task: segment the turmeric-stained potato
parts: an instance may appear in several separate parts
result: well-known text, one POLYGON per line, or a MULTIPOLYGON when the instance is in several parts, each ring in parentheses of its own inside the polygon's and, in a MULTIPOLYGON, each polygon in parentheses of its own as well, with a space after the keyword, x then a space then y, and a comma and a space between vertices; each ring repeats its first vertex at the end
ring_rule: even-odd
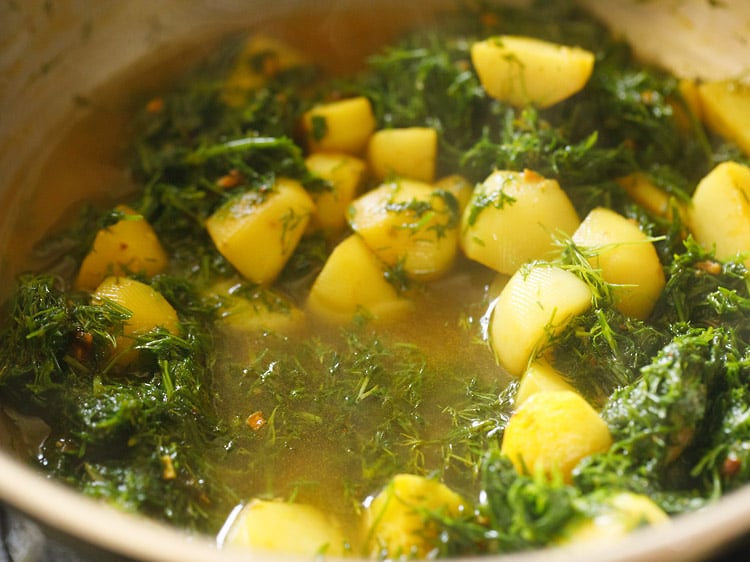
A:
POLYGON ((245 506, 241 510, 232 520, 228 521, 222 535, 221 547, 247 547, 274 551, 281 553, 302 555, 312 560, 318 555, 341 556, 345 553, 346 540, 339 524, 334 518, 311 506, 301 504, 272 501, 254 500, 245 506))
POLYGON ((540 392, 557 391, 564 390, 575 391, 574 387, 567 381, 565 377, 552 366, 549 362, 544 359, 533 360, 522 376, 514 400, 514 407, 518 408, 533 395, 540 392))
POLYGON ((281 177, 270 192, 249 191, 229 201, 207 219, 205 225, 217 249, 246 279, 259 284, 268 284, 274 281, 295 249, 307 226, 315 207, 311 198, 299 182, 281 177))
POLYGON ((679 131, 690 134, 689 133, 694 130, 694 124, 702 122, 702 114, 699 90, 699 83, 694 79, 683 78, 678 81, 678 89, 681 100, 675 100, 670 103, 673 109, 675 121, 679 131))
POLYGON ((444 190, 453 194, 458 202, 459 206, 459 214, 462 215, 470 200, 474 189, 474 184, 470 183, 465 177, 457 174, 453 174, 440 178, 432 184, 436 190, 444 190))
POLYGON ((344 240, 333 250, 313 284, 308 296, 307 307, 310 312, 321 318, 333 323, 346 324, 360 316, 377 321, 385 321, 394 320, 402 316, 412 308, 412 303, 401 296, 397 290, 386 278, 385 266, 368 247, 359 235, 354 234, 344 240))
POLYGON ((331 190, 311 194, 316 207, 307 229, 313 231, 322 230, 325 235, 330 237, 343 231, 347 224, 346 214, 348 206, 357 195, 365 175, 366 165, 362 159, 343 153, 325 153, 321 152, 312 154, 306 158, 306 165, 309 170, 331 183, 331 190))
POLYGON ((594 516, 578 519, 566 526, 561 535, 555 542, 561 544, 596 541, 609 541, 623 537, 633 531, 645 526, 668 524, 670 520, 668 515, 652 500, 644 495, 623 491, 621 492, 609 492, 600 499, 601 494, 594 493, 598 497, 589 501, 597 503, 593 508, 594 516))
POLYGON ((371 250, 388 266, 401 268, 411 279, 430 280, 443 275, 453 265, 458 249, 459 206, 456 198, 448 191, 435 189, 432 185, 402 178, 385 183, 361 196, 352 203, 349 210, 349 222, 353 230, 359 234, 371 250))
POLYGON ((115 208, 124 214, 124 218, 114 224, 99 231, 96 236, 91 250, 84 259, 79 270, 75 283, 76 288, 84 290, 93 290, 106 277, 112 275, 142 274, 150 277, 164 270, 168 261, 168 257, 150 224, 134 210, 124 205, 120 205, 115 208))
POLYGON ((509 374, 518 377, 524 372, 539 350, 547 344, 551 338, 562 330, 572 318, 586 311, 591 305, 592 294, 590 287, 569 271, 544 263, 533 263, 520 269, 512 276, 499 295, 490 322, 489 330, 490 344, 499 363, 509 374))
POLYGON ((96 289, 93 293, 93 303, 109 300, 129 310, 132 316, 124 323, 123 334, 117 337, 115 353, 120 354, 120 363, 128 363, 135 359, 138 354, 129 350, 137 337, 145 334, 157 328, 163 328, 175 335, 179 332, 179 319, 175 310, 163 296, 147 284, 129 278, 112 276, 106 278, 96 289))
POLYGON ((499 100, 519 107, 532 104, 542 108, 551 106, 575 94, 585 86, 593 70, 595 57, 593 53, 580 48, 564 46, 533 38, 507 35, 490 38, 474 43, 471 48, 471 58, 481 83, 488 95, 499 100))
POLYGON ((222 100, 229 105, 240 106, 245 102, 247 93, 265 85, 268 80, 272 79, 281 72, 305 63, 305 56, 284 42, 275 38, 261 34, 255 34, 247 39, 233 67, 228 74, 222 87, 222 100))
POLYGON ((708 127, 718 134, 738 145, 746 154, 750 155, 750 85, 736 81, 724 81, 720 82, 707 82, 698 86, 698 92, 702 117, 708 127))
POLYGON ((266 287, 244 283, 238 279, 234 280, 222 280, 212 285, 207 292, 207 296, 220 299, 221 305, 217 314, 220 325, 234 332, 241 333, 250 333, 267 331, 286 334, 304 326, 304 313, 286 297, 266 287))
POLYGON ((644 208, 648 211, 657 216, 672 220, 675 209, 683 219, 688 213, 683 203, 675 199, 667 192, 658 186, 645 174, 637 172, 617 179, 617 182, 637 204, 644 208))
POLYGON ((438 145, 438 135, 435 129, 428 127, 410 127, 404 128, 383 129, 374 133, 370 139, 367 151, 369 164, 375 179, 383 180, 396 176, 432 183, 434 179, 438 145))
POLYGON ((665 285, 665 278, 663 267, 653 244, 634 222, 609 209, 599 207, 590 211, 574 234, 573 241, 585 251, 593 268, 599 269, 604 280, 611 285, 616 307, 624 314, 640 319, 646 319, 651 313, 665 285))
POLYGON ((438 537, 434 524, 430 524, 423 515, 427 510, 445 515, 456 516, 468 507, 462 498, 442 483, 419 476, 407 474, 400 474, 393 477, 385 489, 381 492, 366 506, 365 518, 368 553, 375 559, 403 560, 422 559, 432 550, 438 537))
POLYGON ((302 124, 309 150, 313 152, 327 151, 332 152, 343 152, 354 155, 361 155, 366 148, 371 135, 375 131, 376 123, 371 104, 367 98, 361 96, 319 105, 309 110, 303 115, 302 124))
POLYGON ((719 164, 700 181, 693 195, 689 221, 691 231, 697 242, 707 249, 715 248, 717 260, 727 260, 741 256, 744 260, 745 265, 750 267, 750 167, 731 161, 719 164))
POLYGON ((522 173, 511 171, 495 171, 482 183, 477 185, 462 217, 460 242, 466 256, 501 273, 512 274, 524 263, 532 260, 549 258, 556 250, 553 237, 560 232, 571 236, 580 223, 579 218, 570 200, 555 180, 547 179, 527 169, 522 173))
POLYGON ((573 469, 582 459, 595 453, 606 451, 613 442, 607 425, 585 399, 575 392, 563 390, 537 393, 528 398, 510 418, 504 432, 501 450, 511 461, 519 473, 534 474, 541 471, 549 475, 559 473, 565 482, 571 483, 573 469))

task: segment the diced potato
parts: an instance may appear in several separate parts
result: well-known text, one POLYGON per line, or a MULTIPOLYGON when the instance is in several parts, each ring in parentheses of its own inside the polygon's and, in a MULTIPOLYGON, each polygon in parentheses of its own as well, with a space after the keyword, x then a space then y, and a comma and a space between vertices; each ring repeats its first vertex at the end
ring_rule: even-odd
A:
POLYGON ((430 183, 434 180, 438 143, 438 135, 435 129, 427 127, 410 127, 404 128, 383 129, 374 133, 370 139, 368 146, 368 161, 373 174, 376 179, 383 180, 393 177, 403 177, 430 183))
POLYGON ((342 241, 331 253, 309 292, 307 306, 309 311, 319 317, 334 323, 341 324, 349 323, 359 315, 375 320, 386 321, 399 318, 411 309, 412 303, 399 295, 398 290, 385 278, 385 266, 367 246, 360 236, 355 234, 342 241))
POLYGON ((695 122, 699 123, 702 119, 700 96, 698 89, 698 84, 696 80, 684 78, 679 80, 678 85, 678 89, 683 101, 679 102, 675 101, 670 104, 673 108, 675 118, 678 128, 682 131, 691 131, 695 122))
POLYGON ((311 506, 307 505, 274 501, 254 500, 242 508, 236 516, 228 520, 224 529, 220 535, 222 547, 246 547, 269 550, 282 553, 302 555, 312 560, 314 556, 323 555, 340 557, 344 555, 346 542, 339 523, 330 516, 311 506))
POLYGON ((119 205, 115 208, 127 216, 115 224, 98 231, 91 250, 83 260, 75 282, 76 288, 83 290, 92 290, 108 276, 113 275, 141 274, 150 277, 164 270, 168 262, 168 257, 150 224, 134 210, 124 205, 119 205))
POLYGON ((577 393, 563 390, 537 393, 528 398, 510 418, 504 432, 501 450, 511 461, 519 473, 535 474, 540 471, 550 475, 557 473, 569 484, 572 480, 572 471, 581 460, 595 453, 606 451, 612 445, 612 439, 607 425, 589 403, 577 393))
POLYGON ((310 155, 306 160, 307 168, 332 184, 332 190, 312 194, 316 209, 308 226, 308 230, 321 230, 328 236, 336 235, 344 230, 347 225, 346 211, 349 205, 358 193, 366 172, 366 164, 362 159, 343 153, 325 153, 321 152, 310 155))
POLYGON ((176 335, 179 331, 179 320, 176 312, 166 299, 149 285, 129 278, 112 276, 106 278, 96 289, 93 293, 93 302, 111 301, 131 311, 131 317, 125 322, 122 335, 116 338, 115 352, 119 355, 119 363, 124 364, 132 362, 139 354, 131 349, 136 338, 160 327, 176 335))
POLYGON ((435 189, 448 191, 455 196, 459 204, 459 214, 462 215, 470 200, 474 189, 474 184, 470 183, 466 178, 457 174, 453 174, 439 179, 433 184, 435 189))
POLYGON ((537 359, 532 362, 523 374, 514 399, 514 407, 518 408, 533 395, 540 392, 557 391, 564 390, 571 391, 575 391, 574 387, 547 361, 543 359, 537 359))
POLYGON ((315 207, 310 196, 296 179, 279 178, 270 193, 251 191, 229 201, 206 220, 206 227, 218 250, 246 279, 259 284, 268 284, 274 281, 295 249, 306 228, 315 207))
POLYGON ((361 96, 319 105, 311 109, 304 114, 302 120, 302 125, 308 144, 308 149, 312 152, 342 152, 353 155, 361 155, 365 150, 369 140, 376 127, 376 123, 370 101, 365 97, 361 96))
POLYGON ((619 492, 612 494, 608 494, 604 501, 596 501, 595 516, 576 521, 566 527, 561 536, 556 542, 560 544, 595 541, 609 541, 626 536, 629 533, 645 526, 668 524, 670 520, 668 515, 652 500, 644 495, 627 492, 619 492))
POLYGON ((261 34, 257 34, 248 38, 240 53, 234 66, 226 78, 222 90, 222 98, 229 106, 242 106, 248 92, 263 86, 270 79, 280 72, 305 63, 305 58, 302 53, 291 47, 286 43, 275 38, 261 34))
POLYGON ((593 268, 599 269, 604 280, 611 285, 616 307, 624 314, 640 319, 646 319, 651 313, 665 285, 665 278, 663 267, 653 244, 635 223, 610 209, 599 207, 590 212, 573 235, 573 242, 593 255, 588 258, 593 268))
POLYGON ((682 203, 676 200, 667 192, 653 183, 646 174, 637 172, 617 179, 617 183, 621 186, 636 203, 648 211, 657 216, 663 217, 669 220, 673 220, 673 211, 676 209, 680 216, 684 218, 687 214, 685 207, 682 203))
POLYGON ((446 515, 456 516, 467 508, 463 499, 442 483, 419 476, 407 474, 400 474, 393 477, 388 486, 367 505, 365 515, 368 551, 374 559, 404 560, 424 559, 434 546, 431 542, 437 539, 437 530, 425 520, 423 514, 425 510, 440 512, 446 515))
POLYGON ((223 280, 212 285, 207 294, 221 298, 222 305, 218 313, 218 318, 223 326, 234 332, 243 333, 250 333, 267 331, 286 334, 302 326, 304 322, 304 313, 287 298, 265 287, 259 286, 249 286, 239 280, 223 280))
POLYGON ((718 165, 700 181, 693 195, 689 221, 691 232, 699 244, 708 249, 715 247, 717 260, 726 260, 742 256, 746 266, 750 267, 750 168, 735 162, 725 162, 718 165))
POLYGON ((558 267, 543 263, 533 263, 518 270, 510 279, 498 297, 490 322, 489 330, 490 342, 499 364, 511 375, 520 377, 540 349, 546 345, 552 337, 560 332, 572 318, 586 311, 591 305, 592 294, 590 288, 572 273, 558 267))
POLYGON ((592 73, 595 59, 594 54, 581 48, 564 46, 533 38, 507 35, 490 38, 473 44, 471 50, 471 58, 482 85, 490 96, 504 102, 520 107, 530 104, 543 108, 551 106, 575 94, 585 86, 592 73))
POLYGON ((453 264, 458 250, 458 229, 459 223, 458 204, 454 196, 448 192, 435 189, 432 185, 413 180, 399 179, 379 186, 355 200, 349 208, 349 222, 353 230, 359 234, 371 250, 389 267, 399 266, 411 278, 423 280, 435 279, 448 271, 453 264))
POLYGON ((579 218, 570 200, 555 180, 547 179, 529 170, 520 173, 511 171, 495 171, 481 184, 476 187, 470 201, 463 214, 460 242, 466 256, 502 273, 513 274, 522 264, 532 260, 549 258, 555 250, 554 235, 561 232, 571 236, 580 223, 579 218))
POLYGON ((720 82, 710 82, 699 85, 698 90, 703 119, 709 128, 726 139, 737 144, 746 154, 750 155, 750 85, 736 81, 724 81, 720 82))

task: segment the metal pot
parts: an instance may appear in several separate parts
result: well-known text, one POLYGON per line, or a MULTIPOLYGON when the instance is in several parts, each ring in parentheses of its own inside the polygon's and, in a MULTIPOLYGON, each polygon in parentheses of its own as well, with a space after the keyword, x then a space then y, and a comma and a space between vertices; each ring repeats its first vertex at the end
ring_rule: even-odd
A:
MULTIPOLYGON (((96 101, 98 92, 115 78, 143 67, 143 61, 174 56, 188 46, 210 41, 232 31, 263 27, 289 12, 324 11, 325 32, 334 52, 356 46, 367 48, 367 37, 346 37, 345 12, 352 9, 389 13, 394 32, 405 22, 418 22, 428 12, 452 3, 448 0, 412 3, 394 1, 340 0, 323 4, 301 0, 158 0, 102 1, 60 0, 53 2, 4 2, 0 7, 0 251, 0 298, 4 296, 32 244, 60 218, 63 208, 72 202, 64 188, 40 180, 41 163, 50 155, 57 142, 87 113, 87 102, 96 101)), ((218 551, 212 537, 191 536, 142 517, 128 515, 84 497, 38 473, 19 460, 22 444, 11 439, 10 420, 0 416, 0 501, 29 516, 57 537, 66 537, 89 555, 109 560, 116 556, 151 561, 261 560, 270 562, 289 558, 273 553, 218 551)), ((643 2, 628 0, 607 3, 590 0, 584 3, 632 39, 639 53, 682 74, 706 78, 737 76, 750 69, 750 5, 743 0, 714 3, 698 0, 643 2)), ((566 560, 637 561, 682 561, 703 559, 750 529, 750 489, 742 489, 703 511, 680 517, 670 526, 639 531, 616 546, 599 544, 502 557, 506 561, 566 560)))

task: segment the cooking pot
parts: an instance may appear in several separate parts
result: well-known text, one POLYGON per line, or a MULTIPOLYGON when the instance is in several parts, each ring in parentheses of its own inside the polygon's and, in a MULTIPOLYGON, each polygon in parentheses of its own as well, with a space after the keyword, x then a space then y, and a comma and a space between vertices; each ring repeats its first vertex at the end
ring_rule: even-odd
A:
MULTIPOLYGON (((429 15, 452 4, 451 0, 422 0, 418 2, 354 0, 318 2, 299 0, 131 0, 125 3, 117 0, 51 0, 44 2, 3 2, 0 8, 0 257, 0 297, 4 297, 34 243, 65 215, 65 209, 75 203, 66 184, 65 167, 96 166, 112 182, 90 185, 85 195, 95 197, 113 186, 127 187, 127 181, 110 162, 98 161, 95 145, 87 154, 65 155, 65 166, 58 166, 59 175, 43 174, 43 162, 58 152, 57 141, 71 132, 93 105, 112 96, 103 94, 111 84, 122 83, 122 77, 162 76, 152 71, 156 62, 178 65, 186 49, 207 48, 218 38, 232 32, 279 27, 279 19, 293 13, 304 19, 317 12, 315 28, 308 39, 322 41, 336 64, 348 64, 407 25, 428 25, 429 15), (347 14, 354 10, 368 14, 359 20, 379 22, 378 33, 347 27, 347 14)), ((213 537, 191 536, 148 519, 117 511, 49 480, 19 459, 26 445, 13 437, 11 418, 0 414, 0 501, 38 521, 47 530, 86 549, 86 553, 110 560, 115 556, 147 561, 172 560, 188 561, 281 560, 290 558, 274 553, 217 550, 213 537)), ((742 0, 715 3, 704 0, 610 1, 586 0, 586 4, 619 32, 628 36, 641 56, 670 68, 681 75, 709 79, 750 75, 750 4, 742 0)), ((747 486, 699 512, 678 517, 670 526, 641 530, 616 545, 597 544, 501 557, 505 561, 565 560, 638 561, 680 561, 704 559, 750 529, 750 490, 747 486)))

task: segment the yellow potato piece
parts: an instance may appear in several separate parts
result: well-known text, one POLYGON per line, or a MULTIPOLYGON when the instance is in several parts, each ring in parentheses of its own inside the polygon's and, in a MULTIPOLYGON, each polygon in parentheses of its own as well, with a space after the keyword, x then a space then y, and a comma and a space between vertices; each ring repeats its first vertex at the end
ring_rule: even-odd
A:
POLYGON ((424 559, 433 547, 437 536, 437 530, 426 522, 422 514, 424 510, 438 511, 446 515, 456 516, 467 508, 463 498, 440 482, 415 475, 400 474, 393 477, 388 486, 367 505, 365 516, 368 551, 373 559, 424 559))
POLYGON ((672 101, 670 104, 673 109, 676 123, 680 131, 688 133, 693 130, 693 124, 702 122, 702 115, 699 89, 699 83, 693 79, 684 78, 679 80, 678 84, 678 88, 682 101, 672 101))
POLYGON ((266 331, 286 334, 304 326, 304 313, 287 298, 266 287, 261 286, 249 287, 240 280, 224 280, 213 284, 207 292, 209 296, 214 296, 221 299, 222 304, 218 311, 218 319, 222 326, 236 333, 254 333, 266 331))
POLYGON ((361 196, 352 203, 349 210, 349 222, 353 230, 360 235, 370 249, 389 267, 400 266, 412 279, 431 280, 439 277, 449 270, 454 262, 458 249, 459 208, 455 196, 444 190, 436 190, 432 185, 410 179, 399 179, 385 183, 361 196))
POLYGON ((675 208, 681 217, 686 217, 687 213, 683 204, 676 200, 667 192, 653 183, 646 174, 637 172, 617 179, 617 183, 621 186, 636 203, 654 215, 673 220, 673 211, 675 208))
POLYGON ((504 432, 501 452, 509 458, 519 473, 534 474, 541 471, 549 475, 559 473, 565 482, 571 483, 573 469, 584 458, 598 452, 606 451, 612 443, 611 435, 606 424, 588 402, 577 393, 563 390, 537 393, 528 398, 510 418, 504 432))
POLYGON ((501 273, 512 274, 524 263, 532 260, 549 258, 557 249, 554 244, 554 235, 560 232, 571 236, 580 223, 579 218, 570 200, 555 180, 547 179, 527 169, 523 172, 505 171, 495 171, 481 184, 476 187, 462 217, 460 243, 466 256, 501 273))
POLYGON ((311 152, 342 152, 354 155, 360 155, 366 148, 369 140, 376 127, 376 123, 370 102, 366 97, 361 96, 319 105, 304 113, 302 120, 302 126, 307 140, 308 148, 311 152))
POLYGON ((444 190, 453 194, 456 198, 459 204, 459 214, 462 215, 470 200, 474 189, 474 184, 470 183, 467 179, 460 175, 456 174, 452 174, 441 178, 433 183, 435 190, 444 190))
POLYGON ((101 230, 97 233, 91 250, 84 259, 79 270, 75 283, 76 288, 83 290, 92 290, 108 276, 113 275, 142 274, 150 278, 164 270, 168 262, 168 258, 158 238, 149 223, 134 210, 124 205, 119 205, 115 208, 127 216, 115 224, 101 230))
POLYGON ((120 354, 119 363, 128 363, 135 359, 138 354, 130 349, 137 337, 160 327, 165 329, 174 335, 179 333, 179 319, 175 310, 163 296, 147 284, 129 278, 112 276, 106 278, 96 289, 93 293, 93 302, 111 301, 122 306, 131 312, 131 317, 125 322, 122 335, 116 338, 115 351, 120 354))
POLYGON ((563 375, 559 372, 547 361, 543 359, 537 359, 532 362, 523 374, 514 399, 514 407, 518 408, 533 395, 542 392, 566 390, 569 391, 575 391, 574 387, 568 382, 563 375))
POLYGON ((336 324, 347 324, 360 315, 375 320, 387 321, 396 319, 402 316, 412 308, 412 303, 399 295, 395 287, 385 279, 385 266, 367 246, 359 235, 354 234, 342 241, 331 253, 314 283, 308 295, 307 308, 310 312, 320 318, 336 324))
POLYGON ((571 319, 587 310, 591 305, 592 294, 590 288, 572 273, 557 267, 542 263, 534 263, 517 271, 510 279, 498 297, 490 322, 489 330, 490 344, 499 363, 509 374, 518 377, 524 372, 539 350, 549 342, 550 338, 560 332, 571 319))
POLYGON ((736 81, 723 81, 703 83, 698 86, 698 92, 702 117, 707 126, 718 134, 738 145, 746 154, 750 155, 750 85, 736 81))
POLYGON ((280 72, 304 64, 306 60, 302 53, 280 40, 263 34, 255 34, 247 39, 239 55, 235 64, 227 76, 222 89, 222 100, 230 106, 241 106, 246 100, 246 94, 251 91, 263 86, 270 79, 280 72))
POLYGON ((654 245, 635 223, 609 209, 598 207, 589 212, 573 236, 573 241, 582 248, 587 249, 592 254, 589 260, 593 268, 599 269, 604 280, 611 285, 616 306, 623 314, 645 320, 651 313, 665 285, 665 277, 662 266, 654 245))
POLYGON ((229 201, 206 220, 205 225, 218 250, 246 279, 259 284, 268 284, 274 281, 295 249, 306 228, 314 209, 314 202, 299 182, 282 177, 276 183, 272 191, 268 193, 249 191, 229 201))
POLYGON ((435 129, 427 127, 402 128, 386 129, 375 132, 370 139, 368 146, 368 161, 373 174, 376 179, 383 180, 395 176, 403 177, 431 183, 434 179, 438 144, 438 135, 435 129))
POLYGON ((309 231, 321 230, 329 237, 337 234, 343 231, 347 225, 346 212, 349 205, 357 195, 364 178, 366 170, 366 164, 362 159, 343 153, 325 153, 321 152, 313 154, 306 158, 306 164, 308 169, 331 183, 332 190, 311 194, 316 207, 308 227, 309 231))
POLYGON ((581 48, 564 46, 533 38, 507 35, 490 38, 474 43, 471 48, 471 58, 482 85, 489 96, 512 105, 520 107, 532 104, 542 108, 551 106, 575 94, 585 86, 592 73, 595 59, 594 54, 581 48))
POLYGON ((691 231, 697 242, 707 249, 715 248, 717 260, 727 260, 742 257, 746 266, 750 267, 750 167, 734 162, 725 162, 718 165, 700 181, 693 195, 689 221, 691 231))
POLYGON ((607 498, 599 507, 597 515, 592 518, 577 521, 566 527, 561 536, 556 542, 560 544, 595 541, 609 541, 620 538, 642 527, 656 525, 668 524, 670 520, 668 515, 651 499, 643 495, 625 491, 615 493, 607 498))
POLYGON ((282 553, 303 555, 311 560, 317 555, 343 556, 345 549, 345 538, 338 522, 330 516, 311 506, 300 504, 273 501, 253 500, 241 509, 239 513, 227 522, 225 530, 220 534, 222 547, 242 547, 268 550, 282 553))

